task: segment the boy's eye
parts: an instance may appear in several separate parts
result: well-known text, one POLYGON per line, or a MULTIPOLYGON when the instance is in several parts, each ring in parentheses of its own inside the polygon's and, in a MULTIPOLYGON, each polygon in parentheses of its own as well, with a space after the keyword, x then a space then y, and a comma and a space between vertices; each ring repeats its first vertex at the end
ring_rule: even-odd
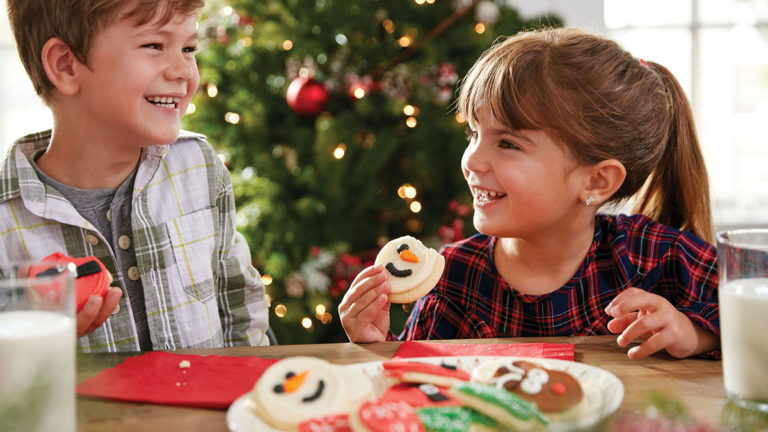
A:
POLYGON ((198 52, 198 48, 195 46, 189 46, 191 47, 186 47, 182 49, 182 52, 185 53, 190 53, 194 54, 198 52))
POLYGON ((146 44, 144 44, 140 47, 144 48, 157 49, 162 49, 162 44, 156 43, 150 43, 146 44))

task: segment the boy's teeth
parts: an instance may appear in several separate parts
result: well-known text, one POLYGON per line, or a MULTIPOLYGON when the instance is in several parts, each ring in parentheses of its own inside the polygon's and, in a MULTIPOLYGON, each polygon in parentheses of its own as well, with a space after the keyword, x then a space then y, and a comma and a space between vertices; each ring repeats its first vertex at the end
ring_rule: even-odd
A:
POLYGON ((168 104, 178 104, 181 100, 181 98, 175 97, 163 97, 155 96, 153 97, 147 97, 146 99, 151 102, 153 103, 168 104))
POLYGON ((180 105, 181 98, 177 97, 167 97, 153 96, 151 97, 147 97, 146 100, 156 105, 161 107, 170 109, 174 109, 180 105))

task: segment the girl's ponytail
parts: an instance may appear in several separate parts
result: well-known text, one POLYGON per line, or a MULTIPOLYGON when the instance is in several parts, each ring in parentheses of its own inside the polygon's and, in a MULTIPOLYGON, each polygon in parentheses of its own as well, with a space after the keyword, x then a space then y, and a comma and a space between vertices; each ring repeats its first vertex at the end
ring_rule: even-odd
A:
POLYGON ((634 211, 645 215, 663 224, 683 230, 687 230, 707 241, 714 242, 714 236, 711 214, 708 175, 702 153, 698 141, 690 105, 680 85, 673 75, 664 67, 656 63, 647 62, 648 67, 654 70, 662 80, 667 90, 672 117, 665 149, 662 158, 655 167, 638 197, 634 211))

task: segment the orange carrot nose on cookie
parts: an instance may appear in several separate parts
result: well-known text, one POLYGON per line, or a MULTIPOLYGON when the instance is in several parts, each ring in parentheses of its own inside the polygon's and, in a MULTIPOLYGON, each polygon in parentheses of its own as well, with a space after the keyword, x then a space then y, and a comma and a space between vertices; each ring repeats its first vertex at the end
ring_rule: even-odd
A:
POLYGON ((309 371, 307 370, 299 374, 295 375, 288 378, 284 381, 283 388, 284 393, 291 393, 295 391, 300 388, 303 383, 304 382, 309 371))
POLYGON ((403 249, 399 254, 400 258, 405 261, 409 262, 418 263, 419 261, 415 254, 413 254, 410 250, 406 249, 403 249))

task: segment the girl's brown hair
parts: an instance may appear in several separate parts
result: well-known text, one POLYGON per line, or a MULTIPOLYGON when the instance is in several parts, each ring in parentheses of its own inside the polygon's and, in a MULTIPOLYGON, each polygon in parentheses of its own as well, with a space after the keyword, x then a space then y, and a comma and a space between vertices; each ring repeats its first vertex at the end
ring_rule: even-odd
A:
POLYGON ((8 0, 8 14, 20 57, 37 93, 45 100, 53 86, 46 74, 41 61, 42 48, 49 39, 56 37, 66 43, 80 62, 87 65, 88 54, 96 33, 117 19, 133 19, 135 25, 139 26, 155 20, 160 26, 168 23, 176 13, 196 13, 204 5, 204 0, 13 0, 8 0))
POLYGON ((512 129, 545 130, 563 142, 581 164, 594 164, 607 159, 619 160, 626 168, 626 178, 609 202, 618 203, 638 194, 634 210, 669 226, 689 231, 710 242, 714 239, 710 209, 708 176, 698 141, 690 105, 679 83, 666 68, 656 63, 635 58, 613 41, 577 30, 565 28, 525 32, 497 42, 479 58, 462 82, 457 108, 466 118, 476 119, 476 110, 481 102, 489 107, 492 116, 512 129))

